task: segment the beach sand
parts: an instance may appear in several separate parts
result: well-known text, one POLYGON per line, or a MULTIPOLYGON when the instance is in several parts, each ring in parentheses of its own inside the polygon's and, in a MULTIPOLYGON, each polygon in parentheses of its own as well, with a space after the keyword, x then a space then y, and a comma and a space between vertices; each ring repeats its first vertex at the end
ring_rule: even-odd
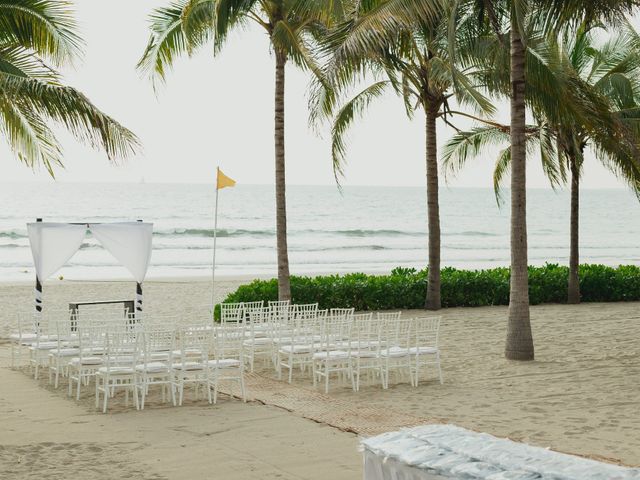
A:
MULTIPOLYGON (((333 383, 330 395, 338 404, 400 412, 433 421, 442 421, 566 452, 617 460, 629 465, 640 465, 640 303, 549 305, 531 307, 537 361, 524 363, 507 361, 503 359, 506 307, 444 309, 442 313, 441 342, 444 385, 437 384, 434 373, 417 388, 397 384, 385 392, 377 385, 365 386, 357 393, 333 383)), ((216 407, 197 402, 180 408, 150 408, 140 412, 117 405, 109 415, 96 414, 88 394, 78 403, 67 399, 61 388, 55 392, 38 384, 21 371, 8 370, 8 348, 0 349, 3 358, 0 373, 0 471, 13 473, 6 478, 32 478, 36 472, 48 472, 48 478, 83 478, 78 472, 94 472, 93 478, 104 478, 105 472, 114 473, 110 478, 246 478, 361 478, 361 467, 357 436, 307 419, 304 411, 290 412, 256 402, 243 403, 226 397, 216 407)), ((210 284, 204 281, 152 281, 145 283, 145 305, 157 311, 177 312, 181 305, 205 305, 210 297, 210 284)), ((131 282, 51 282, 45 285, 45 306, 63 307, 69 300, 131 298, 134 286, 131 282)), ((32 285, 0 285, 0 337, 8 331, 17 304, 22 311, 32 304, 32 285)), ((244 280, 221 280, 217 300, 244 280)), ((294 384, 312 389, 308 379, 297 377, 294 384)), ((408 316, 425 312, 404 312, 408 316)))

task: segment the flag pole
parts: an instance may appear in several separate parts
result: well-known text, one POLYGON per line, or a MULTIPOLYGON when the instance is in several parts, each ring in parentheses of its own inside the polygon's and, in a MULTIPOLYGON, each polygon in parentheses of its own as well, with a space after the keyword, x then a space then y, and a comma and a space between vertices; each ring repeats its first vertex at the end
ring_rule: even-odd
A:
POLYGON ((216 258, 217 236, 218 212, 218 200, 219 188, 218 184, 219 172, 219 167, 217 167, 216 184, 215 202, 214 213, 214 228, 213 243, 212 266, 212 311, 216 310, 215 309, 215 274, 216 258))

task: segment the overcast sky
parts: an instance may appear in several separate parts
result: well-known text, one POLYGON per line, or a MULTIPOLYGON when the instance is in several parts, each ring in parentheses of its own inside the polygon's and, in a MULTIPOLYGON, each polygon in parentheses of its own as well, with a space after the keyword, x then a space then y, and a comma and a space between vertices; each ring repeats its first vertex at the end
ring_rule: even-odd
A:
MULTIPOLYGON (((58 182, 92 182, 96 181, 197 182, 212 181, 216 165, 242 184, 272 184, 274 175, 273 158, 273 108, 274 60, 269 51, 267 38, 257 28, 239 32, 231 37, 225 50, 216 59, 207 48, 192 58, 178 61, 166 85, 154 94, 150 80, 141 77, 135 66, 148 40, 148 15, 154 7, 167 5, 170 0, 76 0, 78 22, 86 43, 85 56, 74 67, 63 69, 66 82, 87 94, 97 105, 136 133, 143 143, 143 152, 122 166, 111 166, 104 155, 80 145, 63 134, 66 170, 58 172, 58 182)), ((419 115, 411 121, 406 118, 401 100, 390 93, 371 107, 365 119, 353 128, 350 136, 345 185, 424 185, 424 121, 419 115)), ((307 95, 308 76, 292 67, 286 71, 286 123, 287 179, 290 184, 333 184, 328 130, 320 137, 308 127, 307 95)), ((448 185, 459 187, 491 187, 492 155, 474 161, 448 185)), ((44 171, 33 172, 12 158, 8 149, 1 145, 0 181, 52 181, 44 171)), ((593 160, 588 160, 583 185, 588 188, 623 187, 622 183, 593 160)), ((528 183, 530 187, 548 187, 537 161, 530 159, 528 183)), ((452 132, 440 123, 438 132, 441 146, 452 132)), ((501 106, 500 119, 508 120, 508 108, 501 106)))

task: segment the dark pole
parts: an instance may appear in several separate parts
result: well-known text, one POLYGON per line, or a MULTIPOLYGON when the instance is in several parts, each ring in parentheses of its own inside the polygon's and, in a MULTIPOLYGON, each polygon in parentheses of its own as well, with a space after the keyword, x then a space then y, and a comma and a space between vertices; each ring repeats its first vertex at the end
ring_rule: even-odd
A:
MULTIPOLYGON (((142 284, 137 282, 136 285, 136 298, 135 315, 138 320, 141 318, 142 314, 142 305, 143 297, 142 284)), ((143 221, 142 219, 138 219, 137 222, 142 223, 143 221)))
MULTIPOLYGON (((42 294, 43 288, 41 282, 36 272, 35 300, 35 310, 39 315, 42 311, 42 294)), ((37 218, 36 220, 37 224, 42 222, 42 218, 37 218)))

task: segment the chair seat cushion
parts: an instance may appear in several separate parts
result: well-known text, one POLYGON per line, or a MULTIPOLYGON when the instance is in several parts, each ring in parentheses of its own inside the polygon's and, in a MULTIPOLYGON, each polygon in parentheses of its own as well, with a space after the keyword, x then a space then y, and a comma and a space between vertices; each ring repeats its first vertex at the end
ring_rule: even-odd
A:
POLYGON ((202 363, 198 362, 184 362, 184 364, 180 362, 178 363, 174 363, 171 367, 172 369, 177 370, 186 370, 191 371, 196 370, 200 370, 204 369, 204 365, 202 363))
POLYGON ((149 356, 151 360, 156 361, 168 361, 171 355, 171 352, 152 352, 149 356))
POLYGON ((349 358, 349 354, 347 351, 337 350, 331 350, 333 351, 318 352, 313 355, 313 360, 328 360, 347 359, 349 358))
POLYGON ((14 334, 10 334, 9 339, 13 342, 35 342, 37 338, 37 334, 33 333, 12 333, 14 334))
POLYGON ((70 357, 76 356, 80 353, 80 349, 78 348, 62 348, 60 349, 56 348, 50 350, 50 355, 63 357, 72 356, 70 357))
POLYGON ((130 367, 120 366, 113 366, 109 367, 102 367, 98 369, 98 373, 102 375, 106 375, 107 374, 116 376, 119 375, 130 375, 134 373, 134 369, 130 367))
POLYGON ((87 357, 75 357, 70 360, 71 365, 99 365, 103 362, 101 357, 93 356, 89 356, 87 357))
POLYGON ((44 342, 41 341, 40 343, 34 344, 33 343, 29 350, 48 350, 57 349, 58 347, 58 341, 44 342))
MULTIPOLYGON (((200 349, 194 348, 187 348, 184 353, 184 355, 187 356, 197 356, 202 355, 202 351, 200 349)), ((183 353, 181 350, 174 350, 172 353, 174 357, 178 357, 182 355, 183 353)))
POLYGON ((359 350, 353 350, 351 351, 351 355, 352 357, 361 358, 375 358, 377 357, 377 353, 376 351, 363 349, 364 350, 357 351, 359 350))
POLYGON ((436 347, 422 346, 420 347, 413 347, 409 348, 409 353, 413 355, 433 354, 437 354, 438 350, 436 347))
POLYGON ((255 338, 247 340, 246 339, 243 343, 244 346, 249 347, 253 345, 257 345, 261 346, 268 345, 272 344, 273 342, 270 338, 262 337, 258 337, 260 338, 255 338))
POLYGON ((409 349, 400 347, 389 347, 391 348, 381 350, 380 355, 383 357, 395 358, 404 357, 410 355, 409 349))
POLYGON ((313 345, 284 345, 279 348, 279 352, 286 354, 291 354, 289 353, 298 354, 311 353, 313 349, 313 345))
POLYGON ((169 366, 162 362, 148 362, 150 363, 136 365, 136 371, 140 372, 155 373, 160 373, 169 372, 169 366))
POLYGON ((216 359, 212 360, 209 360, 208 364, 210 367, 214 367, 223 368, 236 368, 241 366, 240 361, 236 359, 216 359))

